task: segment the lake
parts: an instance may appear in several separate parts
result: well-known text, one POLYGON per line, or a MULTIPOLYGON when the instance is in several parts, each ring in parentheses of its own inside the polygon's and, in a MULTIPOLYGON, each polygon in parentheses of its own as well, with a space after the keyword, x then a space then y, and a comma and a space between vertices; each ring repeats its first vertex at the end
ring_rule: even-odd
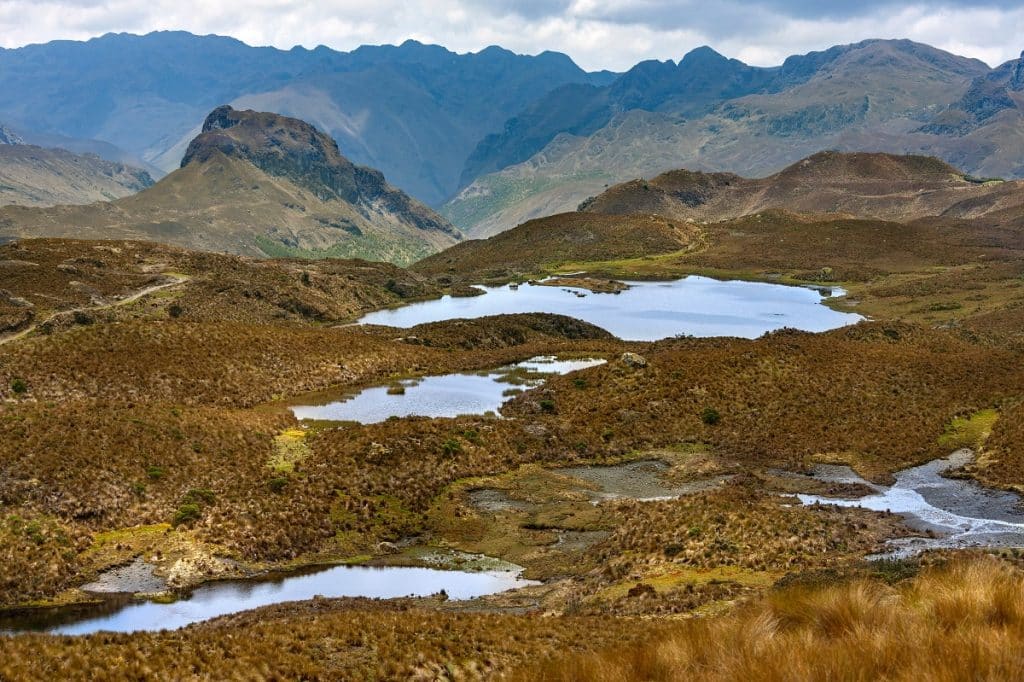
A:
POLYGON ((178 628, 220 616, 277 603, 311 599, 315 596, 389 598, 432 595, 444 590, 450 599, 461 600, 497 593, 537 583, 520 578, 518 566, 507 570, 463 571, 410 567, 335 566, 325 569, 261 580, 211 582, 198 587, 186 597, 172 603, 140 602, 112 599, 97 608, 79 612, 74 609, 45 610, 0 622, 0 632, 9 634, 28 631, 43 631, 55 634, 79 635, 103 631, 118 632, 153 631, 178 628))
POLYGON ((546 375, 566 373, 605 363, 604 359, 580 359, 562 360, 546 356, 539 356, 513 365, 484 372, 430 376, 397 382, 405 392, 401 394, 392 393, 394 385, 368 388, 354 395, 343 396, 317 405, 293 406, 292 411, 298 419, 353 421, 365 424, 378 423, 393 417, 419 416, 432 417, 453 417, 461 415, 481 415, 498 410, 510 397, 506 392, 536 387, 542 383, 546 375))
POLYGON ((740 281, 721 281, 696 275, 669 282, 628 282, 630 288, 617 294, 595 294, 582 290, 532 284, 480 287, 486 294, 473 297, 445 297, 392 309, 373 312, 362 318, 360 323, 406 328, 424 323, 459 318, 477 318, 491 315, 540 312, 566 315, 594 324, 625 340, 650 341, 681 335, 703 337, 724 336, 755 338, 767 332, 787 327, 813 332, 820 332, 855 323, 863 319, 860 315, 835 311, 821 303, 828 297, 845 293, 838 289, 825 292, 814 288, 740 281))

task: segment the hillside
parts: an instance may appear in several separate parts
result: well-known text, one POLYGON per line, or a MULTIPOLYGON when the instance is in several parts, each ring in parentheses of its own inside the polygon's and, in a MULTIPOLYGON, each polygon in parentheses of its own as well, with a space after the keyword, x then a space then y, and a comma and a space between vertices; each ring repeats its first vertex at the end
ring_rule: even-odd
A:
POLYGON ((51 206, 61 204, 86 204, 98 201, 108 201, 127 196, 151 186, 154 179, 144 170, 106 160, 94 155, 78 155, 62 149, 49 149, 32 145, 7 143, 0 145, 0 206, 11 204, 27 206, 51 206))
POLYGON ((80 207, 63 206, 47 209, 9 207, 0 211, 0 235, 11 237, 33 236, 148 239, 199 249, 260 256, 363 257, 404 263, 455 243, 461 235, 428 208, 388 184, 378 170, 356 166, 340 154, 334 141, 305 122, 269 113, 241 112, 226 106, 214 110, 204 123, 203 132, 190 143, 181 167, 144 192, 117 201, 80 207))
POLYGON ((232 38, 168 31, 145 35, 111 34, 83 42, 59 41, 13 49, 0 49, 0 118, 12 127, 35 133, 106 141, 167 171, 177 168, 189 141, 199 133, 205 115, 217 105, 228 102, 241 109, 270 110, 311 122, 337 140, 344 154, 355 162, 381 169, 393 182, 424 202, 439 203, 456 191, 463 163, 476 143, 533 100, 564 83, 605 83, 607 74, 587 74, 564 55, 552 52, 527 57, 494 47, 475 53, 457 54, 442 47, 408 41, 398 46, 365 46, 348 53, 323 47, 285 50, 250 46, 232 38))
POLYGON ((987 128, 971 140, 922 129, 929 120, 958 100, 989 69, 982 64, 912 42, 874 40, 790 58, 770 74, 762 74, 758 89, 708 102, 704 111, 683 112, 667 98, 658 106, 617 109, 600 128, 570 135, 552 128, 549 141, 521 163, 478 178, 444 206, 443 212, 471 237, 487 236, 542 214, 573 209, 580 201, 630 177, 651 177, 674 168, 723 171, 752 176, 772 174, 802 158, 825 149, 931 154, 953 163, 975 175, 1014 176, 1018 165, 1013 159, 1021 140, 1013 128, 987 128))
POLYGON ((686 223, 675 223, 658 216, 632 215, 627 218, 590 213, 567 213, 534 220, 488 239, 467 241, 415 263, 412 267, 414 271, 431 274, 457 273, 468 278, 513 276, 517 273, 533 273, 550 266, 570 261, 588 261, 635 258, 650 255, 676 252, 690 245, 696 233, 695 227, 686 223))
POLYGON ((966 218, 979 216, 1024 205, 1024 181, 980 182, 944 162, 931 157, 865 153, 820 152, 793 164, 775 174, 763 178, 749 179, 727 173, 707 173, 684 170, 668 171, 649 180, 634 180, 612 187, 582 203, 579 210, 614 215, 652 213, 678 220, 720 221, 773 209, 812 214, 844 214, 858 217, 902 221, 932 216, 966 218))

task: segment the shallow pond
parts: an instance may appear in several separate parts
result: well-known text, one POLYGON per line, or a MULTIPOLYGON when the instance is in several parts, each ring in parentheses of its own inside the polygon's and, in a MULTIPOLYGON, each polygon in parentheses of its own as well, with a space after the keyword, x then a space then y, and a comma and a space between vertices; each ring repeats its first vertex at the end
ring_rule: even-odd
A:
POLYGON ((819 466, 812 475, 823 482, 863 484, 876 492, 860 498, 842 499, 809 495, 798 495, 801 502, 863 507, 867 509, 897 513, 906 517, 909 525, 917 530, 932 533, 934 537, 902 538, 891 542, 893 550, 888 556, 907 556, 927 549, 979 547, 1024 547, 1024 510, 1017 494, 985 488, 972 480, 947 478, 942 473, 968 463, 973 455, 969 450, 963 450, 945 458, 899 472, 893 486, 880 486, 864 480, 846 466, 819 466))
POLYGON ((473 571, 440 570, 432 568, 337 566, 322 570, 268 580, 212 582, 195 589, 188 597, 172 603, 132 602, 125 596, 120 599, 112 599, 97 607, 83 610, 64 609, 34 613, 0 622, 0 632, 9 634, 28 631, 45 631, 50 633, 77 635, 103 631, 126 632, 174 629, 220 616, 278 603, 311 599, 315 596, 389 598, 432 595, 444 590, 450 599, 462 600, 501 592, 537 583, 520 578, 518 566, 507 570, 473 571))
POLYGON ((374 312, 362 318, 359 322, 405 328, 424 323, 459 318, 476 318, 489 315, 540 312, 562 314, 594 324, 625 340, 651 341, 683 334, 702 337, 723 336, 755 338, 767 332, 785 327, 818 332, 856 323, 864 318, 856 314, 839 312, 822 305, 822 299, 830 295, 812 288, 737 281, 721 281, 703 277, 692 276, 669 282, 629 282, 630 288, 618 294, 596 294, 577 289, 525 284, 520 286, 480 287, 487 293, 474 297, 450 297, 374 312))
POLYGON ((427 377, 399 382, 405 393, 393 394, 393 387, 383 386, 368 388, 353 396, 347 396, 318 405, 295 406, 291 409, 297 418, 338 421, 353 421, 365 424, 379 423, 391 417, 421 416, 428 417, 453 417, 461 415, 480 415, 496 411, 511 397, 505 392, 519 388, 531 388, 543 383, 545 375, 562 374, 605 363, 602 359, 560 360, 545 355, 489 372, 453 374, 427 377))

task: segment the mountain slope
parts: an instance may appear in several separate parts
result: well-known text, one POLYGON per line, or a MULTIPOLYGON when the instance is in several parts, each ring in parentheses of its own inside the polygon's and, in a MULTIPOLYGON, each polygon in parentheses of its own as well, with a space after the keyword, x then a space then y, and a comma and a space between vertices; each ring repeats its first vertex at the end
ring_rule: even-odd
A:
POLYGON ((513 229, 483 240, 469 240, 413 264, 412 270, 428 274, 455 273, 477 279, 496 276, 501 277, 513 272, 531 273, 554 264, 572 262, 632 258, 678 251, 691 245, 698 231, 694 225, 676 222, 652 215, 613 216, 580 212, 555 215, 530 221, 513 229))
POLYGON ((169 171, 178 165, 187 142, 196 135, 206 113, 221 103, 273 111, 310 121, 337 139, 344 153, 355 162, 379 168, 400 186, 424 201, 440 202, 456 190, 463 163, 478 140, 496 130, 526 104, 564 83, 606 82, 607 74, 588 75, 564 55, 549 52, 525 57, 495 47, 462 56, 440 47, 409 41, 400 46, 363 47, 347 53, 325 48, 283 50, 251 47, 231 38, 159 31, 143 36, 112 34, 84 42, 60 41, 0 51, 0 118, 15 127, 73 137, 105 140, 169 171))
POLYGON ((609 215, 657 214, 677 220, 721 221, 775 209, 812 214, 840 214, 866 218, 905 221, 931 216, 973 218, 1024 205, 1024 181, 982 182, 970 179, 957 169, 935 158, 919 156, 898 156, 880 153, 855 153, 821 152, 798 162, 773 175, 757 179, 749 179, 726 173, 707 173, 684 170, 669 171, 650 180, 633 180, 613 187, 581 204, 580 210, 609 215))
POLYGON ((443 212, 472 237, 490 235, 545 212, 568 210, 606 186, 630 177, 649 176, 683 166, 696 170, 721 170, 749 175, 770 174, 797 160, 823 149, 932 153, 957 163, 962 156, 950 138, 916 131, 962 95, 976 78, 988 72, 984 64, 912 42, 873 40, 789 59, 780 67, 757 73, 761 91, 720 101, 705 113, 688 117, 672 111, 671 98, 665 97, 657 110, 636 108, 616 113, 603 128, 582 136, 559 134, 528 160, 477 180, 446 205, 443 212))
POLYGON ((43 236, 146 239, 195 248, 260 256, 354 256, 405 263, 459 241, 459 233, 430 209, 388 184, 377 170, 356 166, 341 155, 334 141, 305 122, 273 114, 234 110, 224 105, 209 113, 201 134, 191 142, 181 168, 141 193, 114 202, 78 207, 61 206, 50 209, 7 208, 0 211, 0 236, 43 236))
POLYGON ((0 144, 0 206, 11 204, 27 206, 51 206, 59 204, 82 204, 124 197, 151 186, 154 182, 146 171, 119 163, 111 162, 94 155, 77 155, 62 149, 50 149, 24 144, 0 144))

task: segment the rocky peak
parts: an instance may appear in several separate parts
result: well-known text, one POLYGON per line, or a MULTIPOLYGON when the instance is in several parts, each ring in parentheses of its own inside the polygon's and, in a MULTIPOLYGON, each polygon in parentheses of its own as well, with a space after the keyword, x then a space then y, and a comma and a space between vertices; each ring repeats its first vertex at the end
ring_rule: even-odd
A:
POLYGON ((0 124, 0 144, 11 145, 18 145, 25 144, 25 141, 15 133, 4 125, 0 124))
POLYGON ((205 163, 221 155, 249 162, 270 175, 285 178, 310 192, 323 201, 340 200, 366 210, 382 210, 403 215, 422 229, 437 230, 458 236, 458 231, 434 212, 387 183, 382 173, 375 169, 355 165, 341 154, 335 140, 304 121, 269 112, 243 111, 224 105, 215 109, 207 116, 200 134, 190 143, 181 163, 183 168, 191 164, 205 163))

